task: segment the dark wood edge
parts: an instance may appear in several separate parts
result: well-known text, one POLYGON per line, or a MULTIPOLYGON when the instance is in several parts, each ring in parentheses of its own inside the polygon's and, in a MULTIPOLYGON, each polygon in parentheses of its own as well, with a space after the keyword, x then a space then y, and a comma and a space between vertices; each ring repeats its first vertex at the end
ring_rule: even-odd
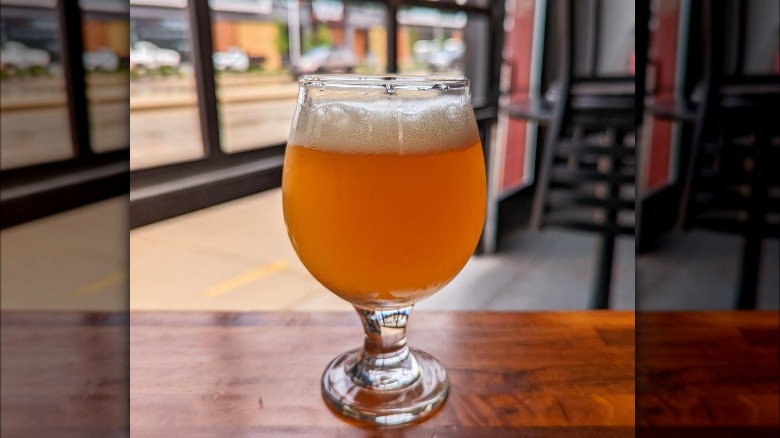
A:
MULTIPOLYGON (((301 312, 239 312, 221 311, 217 312, 201 311, 130 311, 130 325, 134 327, 149 326, 187 326, 191 327, 210 326, 314 326, 325 325, 329 327, 337 326, 360 327, 359 318, 351 311, 301 312)), ((524 325, 538 326, 542 320, 547 327, 569 327, 593 324, 596 320, 611 328, 633 328, 635 323, 634 311, 539 311, 529 312, 507 311, 426 311, 414 311, 422 319, 433 317, 451 317, 463 322, 500 327, 524 325), (600 319, 607 315, 615 319, 600 319), (593 318, 581 318, 588 315, 593 318)))
POLYGON ((122 312, 82 311, 39 311, 17 310, 4 310, 0 312, 0 325, 7 327, 23 327, 30 326, 34 327, 49 326, 56 327, 69 326, 92 326, 97 327, 120 326, 128 326, 130 319, 130 313, 126 311, 122 312))
MULTIPOLYGON (((137 326, 314 326, 322 324, 360 327, 359 317, 352 311, 299 312, 255 311, 242 312, 230 311, 126 311, 114 312, 92 311, 50 311, 4 310, 0 313, 0 325, 7 327, 46 326, 137 326)), ((471 321, 489 319, 485 324, 505 327, 507 323, 536 326, 542 321, 550 327, 592 325, 594 321, 603 322, 606 329, 633 327, 635 323, 634 312, 626 310, 620 311, 604 310, 540 311, 523 312, 518 311, 433 311, 420 310, 414 312, 424 318, 446 316, 471 321)), ((772 312, 692 312, 696 314, 744 314, 751 315, 751 321, 756 321, 755 314, 767 314, 772 312)), ((674 316, 674 313, 664 312, 663 314, 674 316)))

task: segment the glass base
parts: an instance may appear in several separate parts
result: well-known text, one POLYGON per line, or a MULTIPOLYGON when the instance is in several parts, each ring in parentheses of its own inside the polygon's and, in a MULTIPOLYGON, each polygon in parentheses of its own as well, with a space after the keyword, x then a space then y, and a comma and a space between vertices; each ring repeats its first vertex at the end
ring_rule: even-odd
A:
POLYGON ((418 421, 431 416, 446 400, 449 388, 449 384, 444 367, 432 356, 420 350, 411 349, 411 353, 415 358, 420 370, 419 377, 407 386, 399 389, 379 389, 375 387, 358 385, 348 372, 360 358, 361 349, 354 349, 337 356, 325 369, 322 380, 322 391, 324 399, 336 411, 352 419, 365 423, 378 426, 396 426, 418 421))

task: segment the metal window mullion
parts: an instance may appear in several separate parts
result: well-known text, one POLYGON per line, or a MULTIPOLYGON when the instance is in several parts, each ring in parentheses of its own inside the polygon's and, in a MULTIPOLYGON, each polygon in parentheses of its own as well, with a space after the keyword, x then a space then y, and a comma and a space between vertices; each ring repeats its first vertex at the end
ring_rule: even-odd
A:
POLYGON ((90 145, 88 111, 86 94, 85 71, 82 60, 83 42, 81 14, 77 1, 58 0, 56 6, 59 28, 62 44, 62 67, 64 75, 71 137, 73 144, 76 159, 94 155, 90 145))
POLYGON ((214 69, 212 62, 212 43, 211 20, 208 0, 188 0, 188 8, 192 38, 193 64, 196 80, 200 124, 204 149, 206 153, 206 160, 220 160, 226 157, 220 146, 219 127, 214 69))
POLYGON ((592 15, 593 13, 592 22, 592 33, 591 39, 592 48, 590 64, 590 77, 597 77, 599 72, 601 40, 601 27, 603 24, 601 20, 601 0, 595 0, 593 4, 592 15))
POLYGON ((486 80, 488 80, 488 101, 487 106, 497 108, 500 95, 501 67, 503 60, 504 36, 505 38, 504 23, 506 11, 505 1, 496 1, 492 3, 492 8, 490 12, 490 21, 487 46, 489 51, 490 63, 486 80))
POLYGON ((399 0, 390 0, 386 2, 387 10, 387 65, 386 69, 388 73, 398 73, 398 48, 397 44, 398 40, 398 22, 399 0))

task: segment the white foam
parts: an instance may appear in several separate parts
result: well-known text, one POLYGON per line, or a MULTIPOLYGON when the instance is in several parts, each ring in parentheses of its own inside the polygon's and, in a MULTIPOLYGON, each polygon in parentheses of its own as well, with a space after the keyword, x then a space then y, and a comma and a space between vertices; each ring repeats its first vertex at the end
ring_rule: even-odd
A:
POLYGON ((328 102, 317 104, 301 104, 293 124, 288 144, 348 154, 375 154, 379 153, 412 154, 437 152, 468 147, 479 141, 476 123, 471 106, 460 99, 417 99, 401 103, 388 99, 380 99, 367 102, 354 101, 328 102))

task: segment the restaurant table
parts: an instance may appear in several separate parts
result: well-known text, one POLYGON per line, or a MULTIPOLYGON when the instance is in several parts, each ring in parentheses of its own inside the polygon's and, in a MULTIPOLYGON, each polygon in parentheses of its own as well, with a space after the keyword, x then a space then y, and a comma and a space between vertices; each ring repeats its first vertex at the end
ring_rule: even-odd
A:
MULTIPOLYGON (((409 345, 432 353, 445 365, 452 385, 449 398, 441 410, 425 422, 402 428, 375 430, 358 427, 328 410, 320 395, 320 374, 335 355, 361 344, 362 329, 355 313, 291 313, 133 312, 130 317, 130 424, 133 437, 344 436, 498 437, 507 436, 616 437, 635 436, 634 312, 607 311, 545 312, 420 312, 412 315, 409 326, 409 345)), ((115 343, 127 329, 121 315, 3 312, 2 341, 4 359, 2 367, 3 436, 46 436, 40 432, 56 426, 59 436, 110 436, 123 427, 121 413, 127 411, 126 375, 127 343, 115 343)), ((716 408, 751 414, 730 416, 731 423, 773 427, 777 420, 771 409, 777 408, 777 318, 761 312, 639 315, 638 321, 651 332, 662 325, 666 328, 646 340, 662 347, 672 338, 682 342, 686 353, 666 372, 670 349, 649 360, 639 380, 657 401, 648 425, 714 426, 717 418, 689 414, 700 412, 690 393, 681 405, 664 398, 664 391, 685 393, 685 381, 703 385, 716 408), (721 338, 741 354, 740 365, 755 363, 757 378, 749 370, 717 363, 721 338), (684 342, 688 333, 695 334, 690 342, 684 342)))

